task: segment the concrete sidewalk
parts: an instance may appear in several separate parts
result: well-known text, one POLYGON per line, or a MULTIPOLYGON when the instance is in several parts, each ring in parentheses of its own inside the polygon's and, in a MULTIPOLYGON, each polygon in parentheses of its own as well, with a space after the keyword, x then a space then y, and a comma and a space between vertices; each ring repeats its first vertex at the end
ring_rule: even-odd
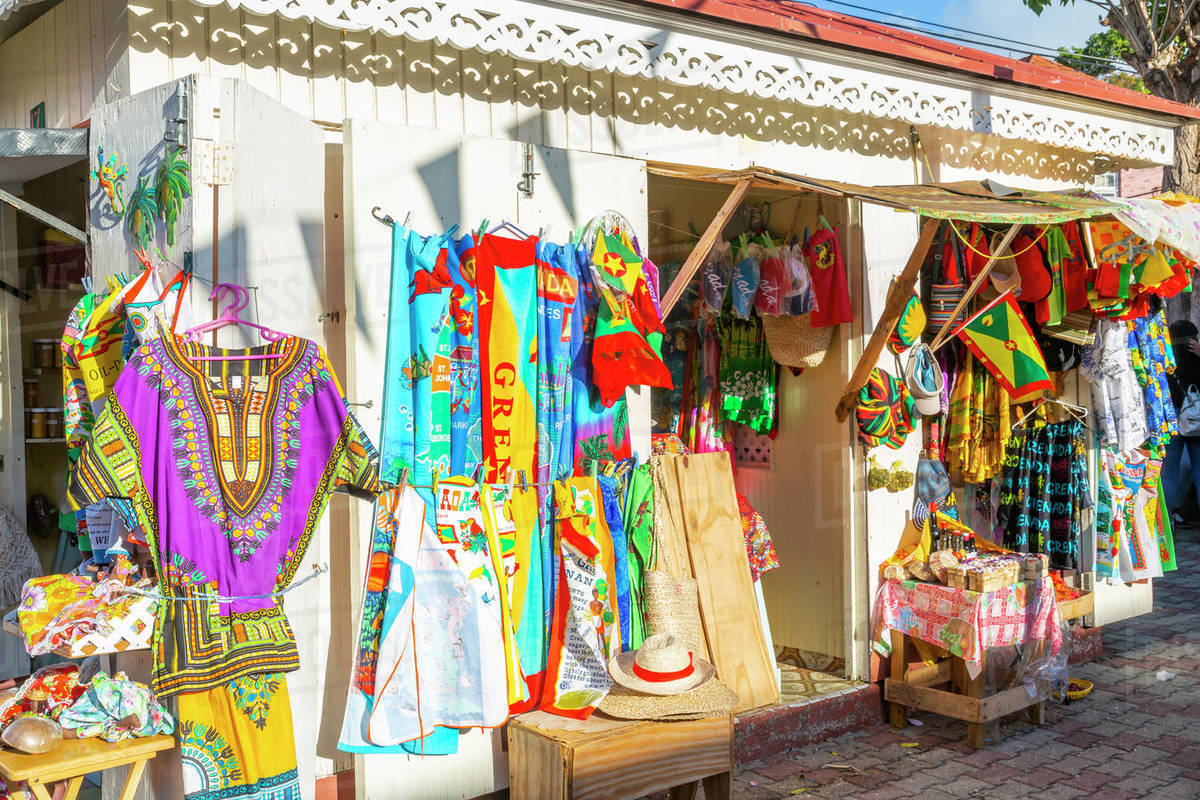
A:
POLYGON ((886 723, 769 759, 739 765, 733 793, 738 800, 788 797, 943 800, 947 798, 1086 798, 1093 800, 1200 798, 1200 572, 1200 531, 1176 531, 1178 570, 1155 582, 1155 613, 1104 628, 1104 653, 1099 661, 1071 668, 1073 675, 1092 681, 1096 689, 1083 701, 1047 705, 1046 724, 1038 728, 1024 721, 1001 724, 999 741, 990 738, 983 749, 974 753, 965 744, 965 724, 926 713, 914 715, 924 726, 911 725, 897 734, 886 723), (1172 674, 1165 682, 1155 677, 1161 670, 1172 674))

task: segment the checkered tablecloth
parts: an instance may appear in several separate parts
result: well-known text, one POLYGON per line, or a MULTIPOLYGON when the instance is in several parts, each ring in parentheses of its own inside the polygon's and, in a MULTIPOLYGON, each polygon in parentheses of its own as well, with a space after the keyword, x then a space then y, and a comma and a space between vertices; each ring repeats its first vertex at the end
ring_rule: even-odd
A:
POLYGON ((972 679, 981 672, 985 648, 1006 646, 1036 640, 1048 641, 1052 654, 1057 654, 1064 642, 1058 620, 1056 597, 1052 580, 1042 579, 1035 582, 1021 583, 983 593, 924 582, 882 580, 877 593, 873 615, 874 645, 881 654, 890 654, 890 643, 884 635, 893 629, 938 646, 963 659, 972 679))

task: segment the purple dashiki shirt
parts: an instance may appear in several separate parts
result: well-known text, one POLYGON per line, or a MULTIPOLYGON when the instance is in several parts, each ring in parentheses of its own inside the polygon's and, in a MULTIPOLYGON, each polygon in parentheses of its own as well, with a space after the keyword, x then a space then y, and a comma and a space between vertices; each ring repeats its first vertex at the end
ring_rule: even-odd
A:
MULTIPOLYGON (((71 478, 73 496, 83 505, 112 497, 127 498, 156 555, 160 591, 173 597, 270 595, 288 585, 300 564, 332 491, 341 488, 378 492, 376 452, 348 407, 326 356, 316 343, 293 336, 248 350, 223 350, 185 342, 169 333, 138 348, 117 381, 71 478), (193 361, 207 355, 273 354, 280 357, 265 360, 193 361)), ((153 688, 159 696, 212 689, 244 675, 292 671, 300 666, 296 644, 280 600, 269 598, 225 602, 160 602, 156 625, 153 688)))

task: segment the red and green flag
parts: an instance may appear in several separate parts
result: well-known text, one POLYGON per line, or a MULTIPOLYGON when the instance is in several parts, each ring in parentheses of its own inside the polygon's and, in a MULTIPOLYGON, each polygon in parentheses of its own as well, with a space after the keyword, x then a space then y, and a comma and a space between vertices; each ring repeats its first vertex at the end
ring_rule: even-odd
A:
POLYGON ((1053 388, 1043 356, 1026 319, 1021 312, 1010 291, 1005 292, 961 325, 954 333, 986 367, 1014 400, 1023 399, 1042 390, 1053 388))

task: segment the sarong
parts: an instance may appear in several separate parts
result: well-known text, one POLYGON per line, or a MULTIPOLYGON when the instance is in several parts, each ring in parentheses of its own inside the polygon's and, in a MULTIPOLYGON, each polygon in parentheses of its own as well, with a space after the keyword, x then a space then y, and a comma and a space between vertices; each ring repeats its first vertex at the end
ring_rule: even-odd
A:
POLYGON ((518 477, 522 471, 529 479, 537 473, 537 423, 535 410, 538 348, 536 304, 537 298, 536 239, 520 240, 484 235, 474 248, 480 315, 479 327, 483 426, 483 449, 485 482, 496 483, 518 477))

